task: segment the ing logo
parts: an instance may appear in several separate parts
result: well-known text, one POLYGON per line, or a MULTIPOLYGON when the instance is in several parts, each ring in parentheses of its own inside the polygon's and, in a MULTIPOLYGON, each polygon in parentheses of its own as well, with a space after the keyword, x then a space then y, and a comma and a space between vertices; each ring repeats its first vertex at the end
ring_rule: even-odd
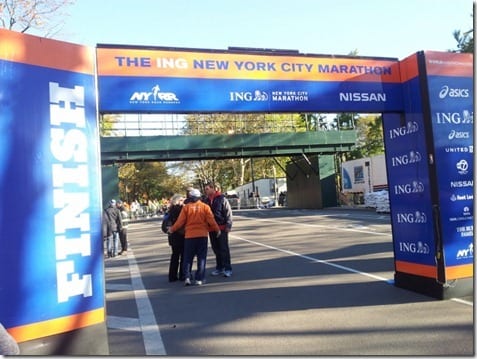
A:
POLYGON ((235 91, 229 93, 229 100, 232 101, 237 102, 268 101, 269 97, 269 96, 266 91, 256 90, 252 91, 243 91, 239 92, 235 91))

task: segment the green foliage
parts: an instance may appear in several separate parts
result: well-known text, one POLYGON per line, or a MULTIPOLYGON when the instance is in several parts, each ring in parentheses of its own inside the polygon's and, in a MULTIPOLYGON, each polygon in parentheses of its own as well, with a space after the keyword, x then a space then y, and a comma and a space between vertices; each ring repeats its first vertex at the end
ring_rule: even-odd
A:
POLYGON ((171 197, 174 193, 185 193, 186 184, 182 176, 177 176, 169 174, 165 163, 161 162, 139 162, 137 163, 127 163, 122 165, 119 169, 119 190, 121 198, 129 202, 136 200, 140 202, 157 199, 167 198, 171 197))
MULTIPOLYGON (((185 133, 189 135, 216 134, 238 134, 292 132, 303 132, 307 130, 306 126, 298 114, 195 114, 187 116, 185 133)), ((184 168, 188 171, 195 173, 194 185, 200 188, 203 183, 212 180, 220 183, 224 191, 251 181, 252 177, 251 163, 253 162, 254 179, 265 178, 281 177, 285 176, 283 170, 278 166, 273 158, 256 158, 252 160, 248 159, 230 159, 195 161, 184 164, 184 168)), ((288 158, 275 158, 284 169, 288 158)))
POLYGON ((455 39, 457 42, 457 50, 453 50, 452 52, 465 53, 472 53, 474 52, 474 48, 473 29, 472 29, 461 34, 461 31, 457 30, 454 31, 453 35, 455 39))
MULTIPOLYGON (((473 29, 471 29, 464 32, 459 31, 461 30, 456 30, 452 33, 454 38, 457 42, 457 49, 455 50, 450 50, 451 52, 462 53, 474 53, 474 48, 473 29)), ((473 14, 471 14, 472 19, 473 18, 473 14)))
POLYGON ((355 117, 358 116, 354 113, 341 113, 339 114, 338 114, 335 120, 338 129, 342 131, 345 130, 354 130, 355 128, 355 117))
POLYGON ((362 116, 355 120, 355 124, 357 136, 357 141, 355 149, 345 154, 345 160, 349 160, 372 156, 384 153, 384 145, 382 123, 382 116, 362 116))
MULTIPOLYGON (((245 158, 193 161, 172 163, 158 162, 129 163, 122 165, 119 170, 120 190, 121 197, 129 201, 168 198, 175 193, 184 193, 187 186, 192 186, 202 189, 205 182, 212 180, 221 184, 223 192, 258 179, 264 178, 285 177, 284 169, 290 159, 286 157, 266 157, 264 158, 245 158)), ((343 130, 348 129, 356 129, 358 137, 356 149, 339 157, 343 160, 365 157, 384 152, 382 128, 382 121, 380 116, 359 116, 354 113, 340 113, 333 119, 323 114, 216 114, 188 115, 184 132, 190 134, 262 133, 267 132, 314 131, 337 130, 338 126, 343 130)), ((103 127, 105 132, 112 132, 116 118, 110 115, 102 118, 103 127)))
POLYGON ((101 115, 99 123, 99 128, 100 136, 109 136, 114 135, 114 125, 120 120, 121 116, 122 115, 101 115))
POLYGON ((306 131, 310 131, 329 130, 338 128, 336 122, 330 125, 328 122, 328 118, 325 114, 313 113, 303 113, 299 115, 299 117, 306 131))
POLYGON ((303 132, 305 129, 299 115, 295 114, 245 114, 237 113, 235 114, 191 114, 186 117, 186 126, 183 134, 190 135, 219 134, 240 134, 263 133, 294 132, 303 132))

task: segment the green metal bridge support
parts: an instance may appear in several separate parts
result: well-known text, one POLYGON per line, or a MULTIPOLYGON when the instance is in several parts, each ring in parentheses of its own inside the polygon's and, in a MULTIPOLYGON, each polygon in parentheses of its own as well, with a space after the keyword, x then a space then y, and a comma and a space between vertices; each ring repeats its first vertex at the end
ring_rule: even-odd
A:
POLYGON ((233 158, 266 157, 295 156, 305 154, 330 154, 349 151, 356 144, 356 132, 352 130, 340 131, 293 132, 281 133, 218 135, 157 136, 102 137, 100 141, 101 161, 103 165, 128 162, 149 161, 178 161, 233 158))

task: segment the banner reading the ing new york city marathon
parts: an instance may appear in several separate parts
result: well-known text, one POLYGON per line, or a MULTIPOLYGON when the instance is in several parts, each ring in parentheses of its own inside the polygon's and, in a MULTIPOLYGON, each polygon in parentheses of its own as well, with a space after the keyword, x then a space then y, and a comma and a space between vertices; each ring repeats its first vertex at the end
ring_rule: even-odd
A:
POLYGON ((434 144, 434 158, 438 181, 439 209, 446 279, 449 280, 468 277, 472 277, 473 273, 474 207, 473 188, 474 171, 473 164, 474 148, 473 144, 474 134, 473 111, 474 107, 473 80, 473 54, 461 54, 434 52, 426 51, 425 58, 434 144))
POLYGON ((99 149, 96 116, 94 65, 94 50, 85 47, 8 31, 0 29, 0 183, 2 203, 0 213, 0 267, 3 274, 0 283, 0 321, 19 342, 40 338, 103 322, 105 318, 104 301, 103 255, 102 250, 99 149))
POLYGON ((188 49, 174 50, 163 48, 125 47, 97 45, 97 63, 100 112, 152 112, 175 113, 198 112, 319 112, 335 111, 381 112, 402 110, 402 98, 400 88, 400 77, 397 59, 379 58, 323 57, 307 55, 260 53, 243 53, 213 50, 200 50, 188 49))

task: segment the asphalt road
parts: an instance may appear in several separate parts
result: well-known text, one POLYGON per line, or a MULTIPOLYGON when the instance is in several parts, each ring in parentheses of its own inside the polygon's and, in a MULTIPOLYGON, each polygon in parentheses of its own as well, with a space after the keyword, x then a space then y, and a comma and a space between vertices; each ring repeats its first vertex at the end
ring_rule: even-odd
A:
POLYGON ((213 252, 209 247, 207 283, 202 286, 185 287, 182 282, 169 283, 167 275, 170 253, 166 235, 160 232, 160 219, 131 224, 129 230, 130 251, 127 256, 106 260, 106 280, 109 347, 111 355, 156 355, 191 356, 214 355, 294 355, 328 356, 345 355, 474 356, 474 318, 473 297, 439 300, 393 286, 394 269, 391 230, 389 215, 370 211, 337 209, 313 210, 280 209, 234 211, 234 226, 230 236, 233 276, 229 278, 209 276, 215 265, 213 252))

